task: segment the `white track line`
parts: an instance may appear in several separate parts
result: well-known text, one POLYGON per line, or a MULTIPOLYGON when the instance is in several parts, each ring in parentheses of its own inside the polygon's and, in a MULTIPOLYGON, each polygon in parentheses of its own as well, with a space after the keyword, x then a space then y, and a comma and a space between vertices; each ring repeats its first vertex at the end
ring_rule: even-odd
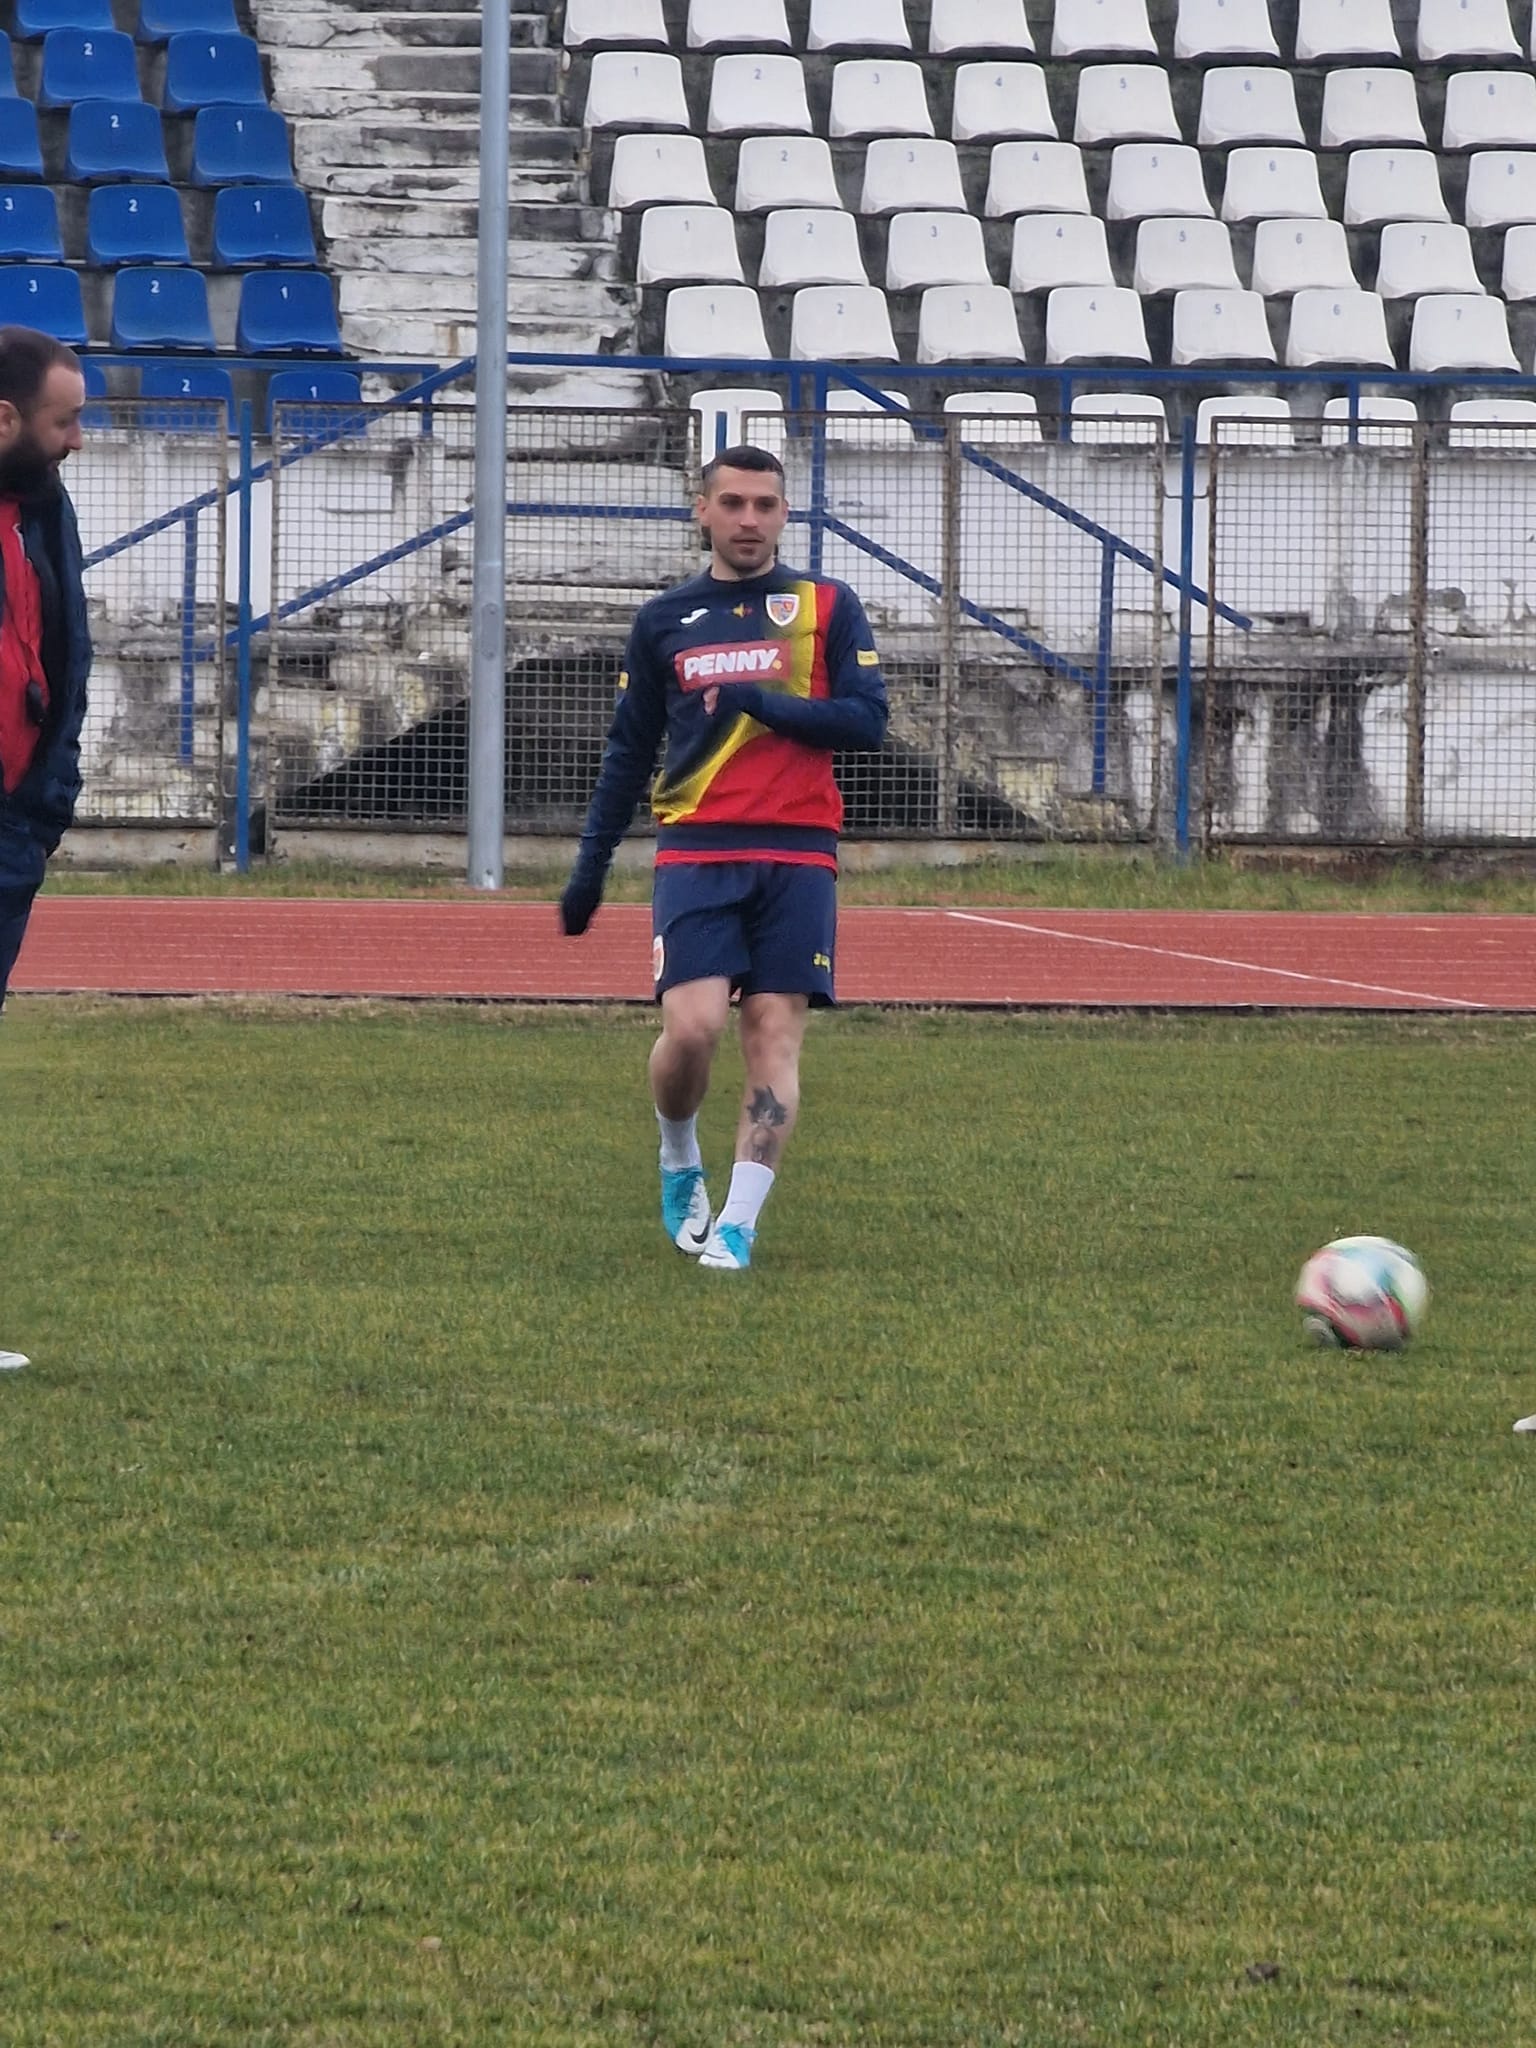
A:
POLYGON ((1332 986, 1380 996, 1392 996, 1420 1003, 1474 1011, 1492 1011, 1493 1005, 1458 998, 1294 970, 1247 961, 1054 928, 974 913, 946 910, 943 915, 961 921, 985 925, 1004 930, 1151 955, 1158 957, 1281 977, 1306 983, 1332 986))

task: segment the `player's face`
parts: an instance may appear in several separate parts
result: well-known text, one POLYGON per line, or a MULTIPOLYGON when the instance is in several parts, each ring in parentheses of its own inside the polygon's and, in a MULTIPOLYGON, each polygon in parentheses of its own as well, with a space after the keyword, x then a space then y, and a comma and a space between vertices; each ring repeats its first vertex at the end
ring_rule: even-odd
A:
POLYGON ((739 580, 761 574, 773 565, 789 511, 780 480, 774 473, 722 468, 711 477, 708 490, 697 500, 696 515, 713 548, 712 574, 724 580, 739 580))
POLYGON ((33 405, 24 413, 9 402, 0 401, 0 486, 22 497, 42 487, 58 470, 63 461, 81 446, 81 415, 85 400, 83 374, 60 363, 51 366, 33 405))

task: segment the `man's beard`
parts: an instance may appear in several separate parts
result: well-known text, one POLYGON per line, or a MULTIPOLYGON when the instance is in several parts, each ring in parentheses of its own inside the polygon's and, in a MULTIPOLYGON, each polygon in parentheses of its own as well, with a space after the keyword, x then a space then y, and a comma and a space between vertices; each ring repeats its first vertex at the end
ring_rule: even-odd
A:
POLYGON ((59 463, 45 455, 35 439, 29 434, 16 439, 7 450, 0 452, 0 495, 16 498, 32 498, 46 493, 57 481, 59 463))

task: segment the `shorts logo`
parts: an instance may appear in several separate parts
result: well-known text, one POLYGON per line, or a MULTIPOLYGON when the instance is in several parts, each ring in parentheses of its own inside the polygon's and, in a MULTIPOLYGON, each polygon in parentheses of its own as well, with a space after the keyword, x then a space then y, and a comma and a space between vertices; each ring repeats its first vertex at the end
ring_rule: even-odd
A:
POLYGON ((799 614, 801 601, 799 593, 770 593, 765 600, 765 608, 770 623, 782 631, 793 625, 799 614))
POLYGON ((653 939, 652 962, 653 982, 659 982, 663 976, 665 965, 665 944, 662 936, 658 935, 653 939))
POLYGON ((690 649, 675 656, 675 667, 679 683, 684 692, 699 690, 735 678, 751 681, 784 680, 788 673, 787 651, 781 642, 766 643, 743 643, 690 649))
POLYGON ((824 952, 816 952, 813 956, 813 967, 831 973, 832 963, 830 955, 824 952))

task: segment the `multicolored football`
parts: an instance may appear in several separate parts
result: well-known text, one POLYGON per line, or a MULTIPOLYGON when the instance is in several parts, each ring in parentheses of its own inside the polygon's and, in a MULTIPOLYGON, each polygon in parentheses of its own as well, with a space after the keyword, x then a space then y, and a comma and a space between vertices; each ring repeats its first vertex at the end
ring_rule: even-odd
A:
POLYGON ((1428 1284, 1417 1258, 1403 1246, 1379 1236, 1355 1236, 1332 1241, 1308 1259, 1298 1280, 1295 1297, 1306 1333, 1318 1344, 1363 1350, 1394 1351, 1405 1347, 1421 1325, 1428 1302, 1428 1284))

